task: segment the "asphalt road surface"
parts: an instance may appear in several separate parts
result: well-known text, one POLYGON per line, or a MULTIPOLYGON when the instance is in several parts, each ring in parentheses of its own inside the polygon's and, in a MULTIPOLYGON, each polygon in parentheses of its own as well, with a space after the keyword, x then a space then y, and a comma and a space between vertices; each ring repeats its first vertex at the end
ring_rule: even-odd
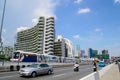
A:
POLYGON ((74 72, 73 70, 73 66, 69 67, 54 68, 54 73, 50 75, 40 75, 34 78, 28 77, 21 77, 18 72, 19 71, 9 72, 1 72, 0 75, 0 80, 78 80, 87 75, 93 72, 93 68, 92 67, 94 66, 90 65, 83 65, 79 67, 81 68, 80 69, 79 72, 74 72))

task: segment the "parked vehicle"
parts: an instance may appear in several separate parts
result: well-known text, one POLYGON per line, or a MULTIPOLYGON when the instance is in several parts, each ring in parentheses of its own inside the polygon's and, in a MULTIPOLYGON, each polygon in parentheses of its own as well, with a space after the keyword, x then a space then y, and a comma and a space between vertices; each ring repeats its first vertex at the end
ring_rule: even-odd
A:
POLYGON ((98 63, 99 68, 100 67, 105 67, 106 66, 105 62, 101 61, 98 63))
POLYGON ((45 63, 38 63, 40 64, 36 63, 35 64, 31 64, 30 67, 21 68, 19 71, 19 74, 22 76, 29 76, 34 77, 41 74, 52 74, 53 72, 53 67, 45 63))

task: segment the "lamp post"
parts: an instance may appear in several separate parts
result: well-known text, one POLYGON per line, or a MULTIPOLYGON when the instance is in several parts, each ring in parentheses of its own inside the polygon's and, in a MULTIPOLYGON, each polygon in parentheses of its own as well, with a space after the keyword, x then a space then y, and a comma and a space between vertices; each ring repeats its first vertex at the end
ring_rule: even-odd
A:
MULTIPOLYGON (((3 25, 4 17, 5 12, 6 0, 4 0, 4 4, 3 11, 1 24, 0 31, 0 46, 1 50, 0 53, 3 54, 3 48, 2 35, 2 29, 3 25)), ((3 66, 4 64, 4 59, 2 64, 3 66)))

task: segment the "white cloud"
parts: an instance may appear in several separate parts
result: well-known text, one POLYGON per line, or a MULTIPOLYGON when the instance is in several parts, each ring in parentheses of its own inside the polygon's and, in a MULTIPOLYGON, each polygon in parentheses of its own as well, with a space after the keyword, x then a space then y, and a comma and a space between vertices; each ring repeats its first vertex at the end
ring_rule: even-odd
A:
POLYGON ((114 0, 115 3, 120 3, 120 0, 114 0))
POLYGON ((36 18, 32 19, 33 26, 34 24, 35 26, 38 22, 38 18, 36 18))
POLYGON ((103 46, 106 48, 112 48, 110 49, 120 47, 120 44, 118 43, 111 43, 113 44, 103 46))
POLYGON ((34 16, 37 17, 44 16, 48 17, 52 16, 56 18, 55 12, 56 8, 56 7, 58 4, 59 0, 43 0, 41 1, 40 1, 38 6, 34 9, 34 16))
POLYGON ((76 0, 73 2, 78 4, 82 2, 84 0, 76 0))
MULTIPOLYGON (((58 6, 60 2, 59 1, 61 0, 34 0, 36 1, 32 0, 30 1, 32 2, 28 5, 27 5, 25 9, 28 9, 28 12, 30 7, 30 11, 33 13, 30 14, 32 18, 32 20, 31 20, 34 26, 35 25, 36 25, 40 16, 43 16, 48 17, 52 16, 56 18, 57 18, 56 13, 55 15, 55 11, 57 7, 57 4, 58 6), (30 6, 33 5, 33 7, 30 6), (34 4, 31 4, 32 3, 34 4)), ((25 6, 23 5, 28 2, 28 0, 24 1, 25 0, 21 0, 20 3, 18 1, 20 0, 16 1, 13 3, 17 2, 15 3, 18 4, 21 10, 21 6, 25 6)), ((28 29, 30 27, 24 27, 24 24, 22 27, 21 25, 18 29, 17 27, 17 32, 28 29)))
POLYGON ((120 49, 118 48, 116 49, 112 49, 108 50, 111 56, 120 56, 120 49))
POLYGON ((29 29, 31 27, 27 27, 19 26, 21 27, 17 28, 17 32, 18 32, 29 29))
POLYGON ((102 36, 104 35, 101 29, 100 28, 96 28, 94 31, 98 33, 102 36))
POLYGON ((73 36, 74 39, 86 42, 90 43, 88 42, 94 42, 92 43, 100 41, 102 38, 99 36, 100 37, 96 36, 92 36, 80 37, 80 35, 77 35, 73 36))
POLYGON ((95 32, 100 32, 102 30, 98 28, 97 29, 96 27, 95 32))
POLYGON ((5 29, 2 30, 5 34, 7 30, 5 29))
POLYGON ((10 43, 9 40, 8 40, 3 37, 2 38, 3 45, 8 45, 10 43))
POLYGON ((80 39, 80 36, 78 35, 73 36, 74 39, 80 39))
POLYGON ((84 9, 80 9, 78 10, 78 14, 90 13, 89 12, 91 11, 90 8, 82 8, 84 9))

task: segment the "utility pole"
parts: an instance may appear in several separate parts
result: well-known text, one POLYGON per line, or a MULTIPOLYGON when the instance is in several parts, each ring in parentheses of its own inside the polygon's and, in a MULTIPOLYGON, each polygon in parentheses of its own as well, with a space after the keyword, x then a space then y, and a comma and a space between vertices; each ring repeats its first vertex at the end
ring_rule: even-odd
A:
MULTIPOLYGON (((0 47, 1 49, 0 54, 3 54, 3 48, 2 35, 2 29, 3 25, 4 17, 5 12, 6 0, 4 0, 4 4, 3 11, 1 24, 0 31, 0 47)), ((4 58, 3 61, 2 65, 4 65, 4 58)))

